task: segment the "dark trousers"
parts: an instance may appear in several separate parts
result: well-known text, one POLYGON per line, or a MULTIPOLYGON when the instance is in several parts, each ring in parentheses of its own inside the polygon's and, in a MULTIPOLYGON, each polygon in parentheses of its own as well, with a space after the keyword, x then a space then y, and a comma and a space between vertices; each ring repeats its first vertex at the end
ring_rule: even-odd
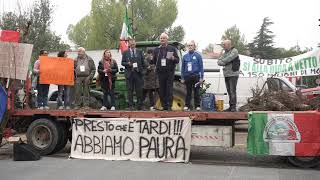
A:
POLYGON ((62 85, 58 85, 58 97, 57 101, 58 107, 62 106, 64 105, 65 107, 70 106, 70 86, 62 85))
POLYGON ((171 110, 173 99, 173 90, 174 74, 173 72, 169 72, 167 73, 158 73, 159 83, 159 93, 161 104, 164 110, 171 110))
POLYGON ((112 82, 112 86, 110 90, 109 85, 109 81, 107 81, 106 87, 102 88, 103 94, 104 94, 103 99, 103 106, 107 107, 108 108, 112 107, 110 106, 115 106, 115 96, 114 91, 115 85, 115 81, 112 82), (111 102, 109 103, 108 95, 109 97, 110 95, 110 100, 111 102))
POLYGON ((41 107, 48 106, 48 97, 49 85, 47 84, 39 84, 38 82, 37 86, 37 90, 38 92, 37 101, 38 107, 41 107))
POLYGON ((230 77, 225 77, 225 81, 227 92, 228 92, 229 100, 230 109, 236 109, 237 100, 237 96, 236 91, 237 83, 239 76, 232 76, 230 77))
POLYGON ((138 110, 142 109, 143 100, 142 97, 143 79, 142 75, 136 72, 133 72, 126 80, 126 82, 128 90, 128 94, 129 108, 132 108, 133 106, 133 92, 137 93, 136 94, 137 102, 137 108, 138 110))
POLYGON ((148 94, 149 96, 149 106, 152 107, 155 105, 155 98, 154 98, 156 94, 156 89, 143 89, 143 102, 146 98, 148 94))
POLYGON ((185 77, 185 83, 187 91, 187 94, 185 100, 186 104, 184 105, 189 108, 190 108, 190 103, 192 96, 192 91, 194 94, 194 108, 199 107, 200 107, 200 95, 199 93, 200 89, 200 85, 199 85, 195 87, 195 84, 199 82, 200 78, 200 76, 198 75, 190 75, 185 77))

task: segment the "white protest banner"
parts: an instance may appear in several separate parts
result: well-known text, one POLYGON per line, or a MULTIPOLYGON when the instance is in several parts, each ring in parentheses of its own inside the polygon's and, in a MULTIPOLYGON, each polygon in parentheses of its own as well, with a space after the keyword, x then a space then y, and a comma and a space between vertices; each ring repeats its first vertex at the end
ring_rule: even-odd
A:
POLYGON ((30 62, 33 46, 32 44, 15 43, 7 42, 0 42, 0 77, 5 78, 24 80, 26 80, 27 76, 28 67, 30 62))
POLYGON ((240 55, 241 66, 240 67, 240 77, 269 77, 273 76, 280 77, 294 77, 305 76, 320 75, 320 48, 297 56, 281 59, 256 59, 251 57, 240 55))
POLYGON ((72 135, 71 157, 75 158, 88 159, 123 160, 146 161, 184 162, 189 162, 191 139, 191 121, 189 117, 176 117, 174 118, 131 119, 129 118, 77 118, 73 120, 72 135))

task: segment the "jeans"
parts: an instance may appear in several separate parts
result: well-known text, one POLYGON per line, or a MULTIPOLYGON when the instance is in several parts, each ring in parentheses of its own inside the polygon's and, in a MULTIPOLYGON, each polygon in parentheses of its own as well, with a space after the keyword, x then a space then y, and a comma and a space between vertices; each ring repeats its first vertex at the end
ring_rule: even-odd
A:
POLYGON ((48 106, 48 96, 49 86, 51 85, 47 84, 39 84, 38 82, 37 86, 37 90, 38 92, 37 101, 38 107, 41 107, 48 106))
POLYGON ((230 109, 234 109, 234 110, 236 109, 237 99, 236 89, 237 87, 237 83, 239 76, 233 76, 229 77, 225 77, 225 81, 226 87, 228 93, 229 99, 229 103, 230 109))
POLYGON ((189 108, 190 108, 191 103, 190 103, 192 95, 192 91, 194 94, 194 108, 199 107, 200 107, 200 96, 199 92, 200 90, 200 86, 194 87, 196 83, 198 83, 200 79, 200 76, 198 75, 190 75, 185 77, 185 83, 187 91, 187 94, 185 100, 186 104, 184 105, 189 108))
POLYGON ((115 81, 112 82, 112 87, 113 88, 109 89, 109 81, 107 81, 107 84, 105 88, 102 88, 103 94, 104 94, 103 99, 103 106, 107 107, 108 108, 112 107, 110 106, 115 106, 115 96, 114 91, 115 85, 115 81), (109 97, 110 95, 111 105, 110 104, 108 99, 108 95, 109 97))
POLYGON ((167 73, 158 73, 159 83, 159 95, 161 103, 162 106, 164 110, 171 110, 172 105, 173 101, 173 90, 174 74, 173 72, 169 72, 167 73))
POLYGON ((143 77, 135 72, 133 72, 130 77, 126 79, 127 86, 128 90, 128 94, 129 108, 132 108, 133 106, 133 91, 135 91, 137 99, 137 109, 142 109, 143 100, 142 99, 142 95, 143 81, 143 77))
POLYGON ((75 106, 80 108, 82 103, 84 107, 89 107, 90 95, 89 89, 89 85, 91 81, 91 77, 89 76, 87 77, 77 77, 76 80, 76 85, 75 102, 75 106))
POLYGON ((57 101, 58 107, 63 106, 63 102, 65 107, 70 106, 70 86, 62 85, 58 85, 58 97, 57 101))

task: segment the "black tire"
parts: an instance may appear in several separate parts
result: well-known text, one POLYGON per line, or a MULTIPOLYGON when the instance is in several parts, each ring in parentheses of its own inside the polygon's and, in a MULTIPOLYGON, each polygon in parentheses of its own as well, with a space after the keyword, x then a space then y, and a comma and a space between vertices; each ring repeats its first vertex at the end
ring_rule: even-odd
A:
POLYGON ((303 157, 289 156, 291 157, 287 157, 289 162, 295 166, 303 168, 311 168, 319 165, 320 163, 320 158, 319 156, 309 157, 303 157))
POLYGON ((32 122, 28 128, 27 132, 27 136, 28 144, 30 144, 34 149, 40 153, 40 155, 47 155, 53 153, 53 152, 57 145, 59 140, 59 128, 56 122, 53 121, 45 118, 41 118, 36 120, 32 122))
POLYGON ((66 124, 62 122, 58 122, 55 124, 57 124, 59 136, 58 142, 52 153, 52 154, 58 152, 64 148, 67 143, 68 139, 67 134, 68 129, 66 128, 68 128, 66 124))

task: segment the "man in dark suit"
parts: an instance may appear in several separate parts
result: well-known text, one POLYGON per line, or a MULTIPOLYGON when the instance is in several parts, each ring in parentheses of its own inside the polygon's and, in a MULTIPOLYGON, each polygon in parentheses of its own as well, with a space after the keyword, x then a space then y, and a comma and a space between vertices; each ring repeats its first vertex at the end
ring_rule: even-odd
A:
POLYGON ((168 35, 164 33, 163 32, 160 36, 160 43, 161 45, 159 47, 155 48, 153 55, 153 61, 156 62, 156 70, 159 80, 159 93, 161 104, 164 110, 172 111, 171 110, 173 99, 173 89, 174 75, 176 64, 180 63, 179 62, 179 57, 177 53, 177 49, 174 47, 170 45, 168 45, 168 35))
POLYGON ((142 95, 143 81, 143 75, 146 68, 145 65, 144 56, 142 51, 138 49, 136 49, 136 43, 134 39, 129 39, 129 49, 123 53, 122 58, 122 63, 121 63, 125 68, 125 74, 128 91, 129 109, 133 111, 133 91, 135 91, 137 100, 137 110, 141 110, 142 109, 143 101, 142 95))

